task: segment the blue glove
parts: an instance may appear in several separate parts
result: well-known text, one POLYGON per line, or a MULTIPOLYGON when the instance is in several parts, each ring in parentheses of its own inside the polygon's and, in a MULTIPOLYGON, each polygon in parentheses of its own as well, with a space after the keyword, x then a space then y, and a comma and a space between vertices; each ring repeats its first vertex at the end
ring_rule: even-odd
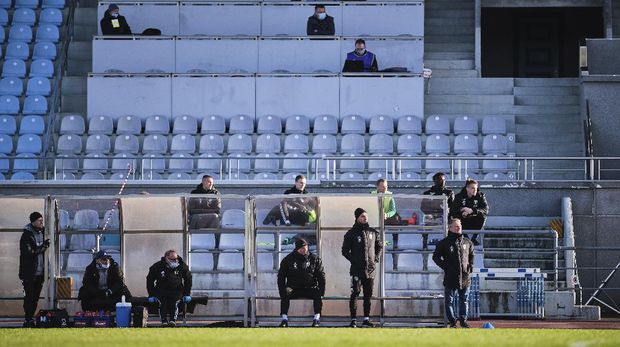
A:
POLYGON ((148 300, 149 303, 154 303, 158 302, 158 299, 155 297, 149 297, 148 300))
POLYGON ((188 303, 191 302, 192 299, 191 296, 183 296, 182 300, 183 300, 184 303, 188 303))

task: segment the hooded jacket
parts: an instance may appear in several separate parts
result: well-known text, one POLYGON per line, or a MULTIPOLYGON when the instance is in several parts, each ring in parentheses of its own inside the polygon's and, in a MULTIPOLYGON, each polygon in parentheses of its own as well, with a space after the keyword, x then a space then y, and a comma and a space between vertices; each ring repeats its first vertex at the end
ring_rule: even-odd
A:
MULTIPOLYGON (((35 233, 38 233, 30 222, 24 228, 20 240, 20 251, 19 276, 20 280, 31 280, 35 278, 37 268, 47 247, 37 244, 35 233)), ((43 228, 40 232, 44 235, 45 229, 43 228)))
POLYGON ((370 228, 368 224, 360 224, 356 222, 350 230, 345 234, 342 246, 342 255, 351 262, 350 273, 351 276, 356 276, 360 278, 374 278, 377 268, 376 264, 380 261, 380 257, 383 246, 380 233, 374 229, 370 228))
POLYGON ((109 11, 106 11, 103 17, 100 22, 101 30, 103 35, 131 35, 132 33, 130 28, 124 16, 120 15, 115 18, 110 15, 109 11))
POLYGON ((470 274, 472 273, 474 260, 474 246, 472 242, 461 234, 449 233, 447 237, 440 241, 436 246, 433 256, 433 260, 438 266, 444 270, 444 279, 443 283, 444 287, 452 289, 464 289, 470 286, 471 282, 470 274))
POLYGON ((335 31, 334 18, 326 14, 326 18, 322 20, 319 20, 316 15, 313 15, 308 18, 307 25, 307 36, 316 35, 334 35, 335 31))
POLYGON ((455 197, 450 209, 450 217, 461 219, 463 226, 463 230, 479 230, 483 228, 487 215, 489 211, 489 207, 484 194, 478 190, 476 195, 470 198, 467 194, 466 188, 463 188, 455 197), (463 218, 463 216, 460 209, 464 207, 468 207, 472 209, 473 213, 463 218))
MULTIPOLYGON (((83 279, 83 285, 80 289, 78 299, 82 300, 86 300, 97 297, 105 296, 105 291, 99 290, 98 286, 100 274, 95 259, 86 267, 83 279)), ((131 297, 130 293, 124 282, 124 275, 118 263, 112 260, 111 261, 110 266, 107 271, 107 286, 112 292, 108 297, 115 298, 119 298, 124 294, 128 300, 131 297)))
POLYGON ((321 259, 315 254, 311 253, 306 256, 294 251, 289 254, 281 261, 279 270, 277 275, 279 292, 282 297, 286 292, 285 288, 289 287, 293 289, 304 288, 316 288, 322 297, 325 292, 325 275, 323 265, 321 259))
POLYGON ((190 295, 192 286, 192 275, 188 267, 184 262, 181 257, 178 257, 179 265, 174 269, 168 266, 165 256, 161 260, 152 265, 147 276, 147 289, 149 296, 173 296, 178 297, 190 295))
MULTIPOLYGON (((221 200, 218 196, 218 198, 207 198, 206 200, 202 200, 205 198, 190 198, 190 204, 198 206, 202 211, 203 209, 211 213, 220 214, 221 210, 221 200)), ((208 189, 204 189, 203 184, 198 184, 196 188, 192 190, 190 194, 202 194, 215 195, 219 196, 220 192, 214 188, 208 189)))

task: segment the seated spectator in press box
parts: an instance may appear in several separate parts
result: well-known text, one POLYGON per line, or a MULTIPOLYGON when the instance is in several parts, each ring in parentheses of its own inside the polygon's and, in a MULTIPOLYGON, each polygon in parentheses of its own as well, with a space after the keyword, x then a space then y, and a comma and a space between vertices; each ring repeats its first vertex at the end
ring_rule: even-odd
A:
POLYGON ((131 294, 124 282, 124 275, 117 262, 115 262, 109 254, 104 251, 100 251, 95 254, 93 261, 86 267, 83 279, 83 284, 79 291, 78 298, 81 302, 83 311, 115 311, 116 303, 120 302, 123 294, 128 302, 131 300, 131 294))
POLYGON ((166 327, 175 327, 178 316, 180 302, 188 303, 192 301, 192 297, 190 296, 192 285, 192 275, 189 268, 174 250, 168 250, 161 259, 150 267, 147 277, 147 289, 150 303, 159 303, 159 309, 162 326, 166 327))
POLYGON ((119 14, 119 7, 115 4, 110 4, 108 8, 100 22, 101 30, 103 35, 131 35, 132 33, 130 27, 127 22, 124 16, 119 14))
POLYGON ((346 60, 343 68, 343 72, 378 72, 378 65, 377 60, 375 54, 371 52, 366 50, 365 40, 361 39, 357 39, 355 42, 355 50, 347 54, 346 60))
MULTIPOLYGON (((484 193, 479 191, 479 183, 473 179, 468 179, 464 188, 454 197, 454 201, 451 206, 450 215, 453 218, 457 218, 461 220, 463 230, 482 230, 485 224, 489 210, 489 206, 484 193)), ((476 246, 479 245, 479 241, 477 240, 478 234, 473 234, 471 238, 472 243, 476 246)))
POLYGON ((309 17, 307 23, 307 36, 316 35, 322 35, 327 36, 335 34, 334 18, 328 15, 326 12, 325 6, 321 4, 315 6, 315 14, 309 17))

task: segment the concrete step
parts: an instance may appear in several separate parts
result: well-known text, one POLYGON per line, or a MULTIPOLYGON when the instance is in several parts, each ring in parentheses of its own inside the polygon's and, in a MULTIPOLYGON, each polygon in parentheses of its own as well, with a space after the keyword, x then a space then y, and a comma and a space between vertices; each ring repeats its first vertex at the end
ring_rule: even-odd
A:
POLYGON ((75 9, 74 25, 88 26, 97 28, 98 24, 97 18, 97 8, 79 7, 75 9))
POLYGON ((509 268, 528 267, 532 267, 539 268, 545 270, 550 270, 554 268, 554 260, 543 260, 521 259, 495 259, 485 258, 484 263, 485 267, 494 268, 494 267, 501 268, 509 268))
POLYGON ((514 87, 514 95, 517 96, 572 96, 579 97, 579 87, 514 87))
POLYGON ((425 42, 424 46, 425 52, 474 52, 474 43, 427 43, 425 42))
POLYGON ((475 40, 473 34, 458 34, 436 35, 425 35, 424 40, 425 44, 434 43, 469 43, 473 44, 475 40))
POLYGON ((468 34, 473 35, 475 30, 473 26, 468 26, 446 25, 425 25, 424 31, 425 41, 429 36, 440 35, 449 35, 453 34, 458 35, 464 35, 468 34))
POLYGON ((544 142, 534 142, 522 143, 516 142, 515 147, 517 156, 582 156, 585 150, 584 148, 583 141, 574 141, 565 143, 560 146, 549 146, 544 142))
POLYGON ((98 0, 80 0, 79 3, 79 7, 84 8, 82 7, 87 7, 91 8, 95 7, 95 9, 98 5, 98 0))
POLYGON ((580 106, 580 101, 579 96, 572 95, 568 95, 553 96, 549 95, 543 96, 536 96, 529 95, 525 96, 515 96, 515 105, 548 105, 552 104, 555 105, 569 105, 580 106))
POLYGON ((93 36, 97 35, 97 28, 96 26, 88 25, 76 25, 75 28, 73 39, 75 41, 92 41, 93 36))
MULTIPOLYGON (((543 170, 552 169, 556 169, 560 168, 565 169, 578 169, 580 170, 584 168, 584 162, 579 160, 541 160, 534 162, 534 166, 535 170, 538 169, 545 169, 543 170)), ((557 218, 560 219, 560 217, 557 218)))
MULTIPOLYGON (((534 116, 530 115, 515 116, 515 124, 524 125, 528 125, 547 126, 551 127, 564 124, 566 122, 566 118, 561 116, 555 115, 538 115, 534 116)), ((572 122, 576 125, 582 126, 580 121, 577 119, 572 122)))
POLYGON ((513 95, 427 95, 425 98, 425 103, 432 104, 444 104, 448 103, 471 104, 494 104, 513 105, 513 95))
POLYGON ((61 111, 64 112, 78 113, 82 114, 86 114, 87 106, 87 99, 86 95, 68 95, 66 96, 62 96, 61 101, 61 111))
POLYGON ((571 143, 578 139, 580 139, 582 135, 581 132, 563 132, 565 131, 549 132, 548 131, 543 134, 516 134, 516 143, 530 143, 535 142, 553 144, 558 144, 571 143))
POLYGON ((553 239, 548 245, 541 242, 541 246, 529 247, 517 247, 495 248, 491 248, 486 245, 487 241, 485 238, 484 243, 485 244, 484 253, 485 259, 510 260, 531 260, 536 261, 543 260, 550 260, 554 257, 553 253, 548 253, 553 251, 553 239))
POLYGON ((547 87, 564 86, 562 87, 570 86, 574 87, 579 85, 579 78, 515 78, 515 87, 547 87))
POLYGON ((92 41, 74 41, 70 43, 68 53, 68 59, 73 60, 71 59, 80 60, 87 60, 92 61, 92 41))
POLYGON ((474 8, 469 9, 425 9, 425 18, 440 18, 444 19, 449 18, 456 18, 461 19, 465 18, 473 20, 474 16, 474 8))
POLYGON ((62 89, 62 96, 75 95, 87 95, 87 77, 67 76, 63 78, 62 89))
POLYGON ((431 60, 474 60, 474 54, 470 52, 428 52, 424 54, 424 58, 425 62, 431 60))
MULTIPOLYGON (((431 80, 431 90, 430 94, 457 95, 512 95, 513 87, 513 78, 442 78, 433 77, 431 80)), ((435 70, 433 70, 433 75, 435 74, 435 70)))
POLYGON ((451 18, 435 17, 431 17, 426 13, 425 20, 425 26, 439 26, 444 25, 453 26, 470 27, 474 27, 474 22, 473 18, 451 18))
POLYGON ((546 114, 550 114, 575 115, 580 113, 580 106, 568 105, 533 105, 535 106, 527 105, 514 105, 514 115, 526 114, 533 115, 546 114))
POLYGON ((454 69, 463 70, 474 70, 474 63, 473 59, 471 60, 460 59, 458 60, 445 60, 429 59, 424 62, 425 67, 433 69, 439 69, 456 70, 454 69))
POLYGON ((67 72, 67 76, 87 76, 88 73, 92 71, 92 60, 80 60, 72 59, 68 61, 67 72))
POLYGON ((459 2, 461 1, 448 2, 426 1, 424 5, 426 10, 433 10, 454 9, 458 9, 473 10, 474 4, 473 2, 459 2))
POLYGON ((501 238, 501 239, 485 236, 484 241, 484 245, 485 251, 492 251, 497 248, 503 248, 507 249, 511 248, 516 249, 537 248, 546 249, 550 249, 554 247, 554 240, 549 238, 539 237, 532 237, 524 238, 520 237, 506 238, 501 238))
POLYGON ((445 77, 468 78, 477 78, 479 73, 475 70, 461 70, 439 69, 433 69, 433 77, 445 77))
POLYGON ((512 114, 513 105, 495 104, 465 104, 461 103, 445 104, 429 104, 425 103, 425 114, 489 114, 508 115, 512 114))

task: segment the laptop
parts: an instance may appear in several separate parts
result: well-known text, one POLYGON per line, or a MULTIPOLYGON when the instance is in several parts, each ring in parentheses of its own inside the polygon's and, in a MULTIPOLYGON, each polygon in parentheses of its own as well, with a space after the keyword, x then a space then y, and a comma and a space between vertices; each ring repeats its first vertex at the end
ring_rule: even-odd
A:
POLYGON ((363 61, 362 61, 345 60, 345 63, 342 72, 364 72, 364 65, 363 61))

